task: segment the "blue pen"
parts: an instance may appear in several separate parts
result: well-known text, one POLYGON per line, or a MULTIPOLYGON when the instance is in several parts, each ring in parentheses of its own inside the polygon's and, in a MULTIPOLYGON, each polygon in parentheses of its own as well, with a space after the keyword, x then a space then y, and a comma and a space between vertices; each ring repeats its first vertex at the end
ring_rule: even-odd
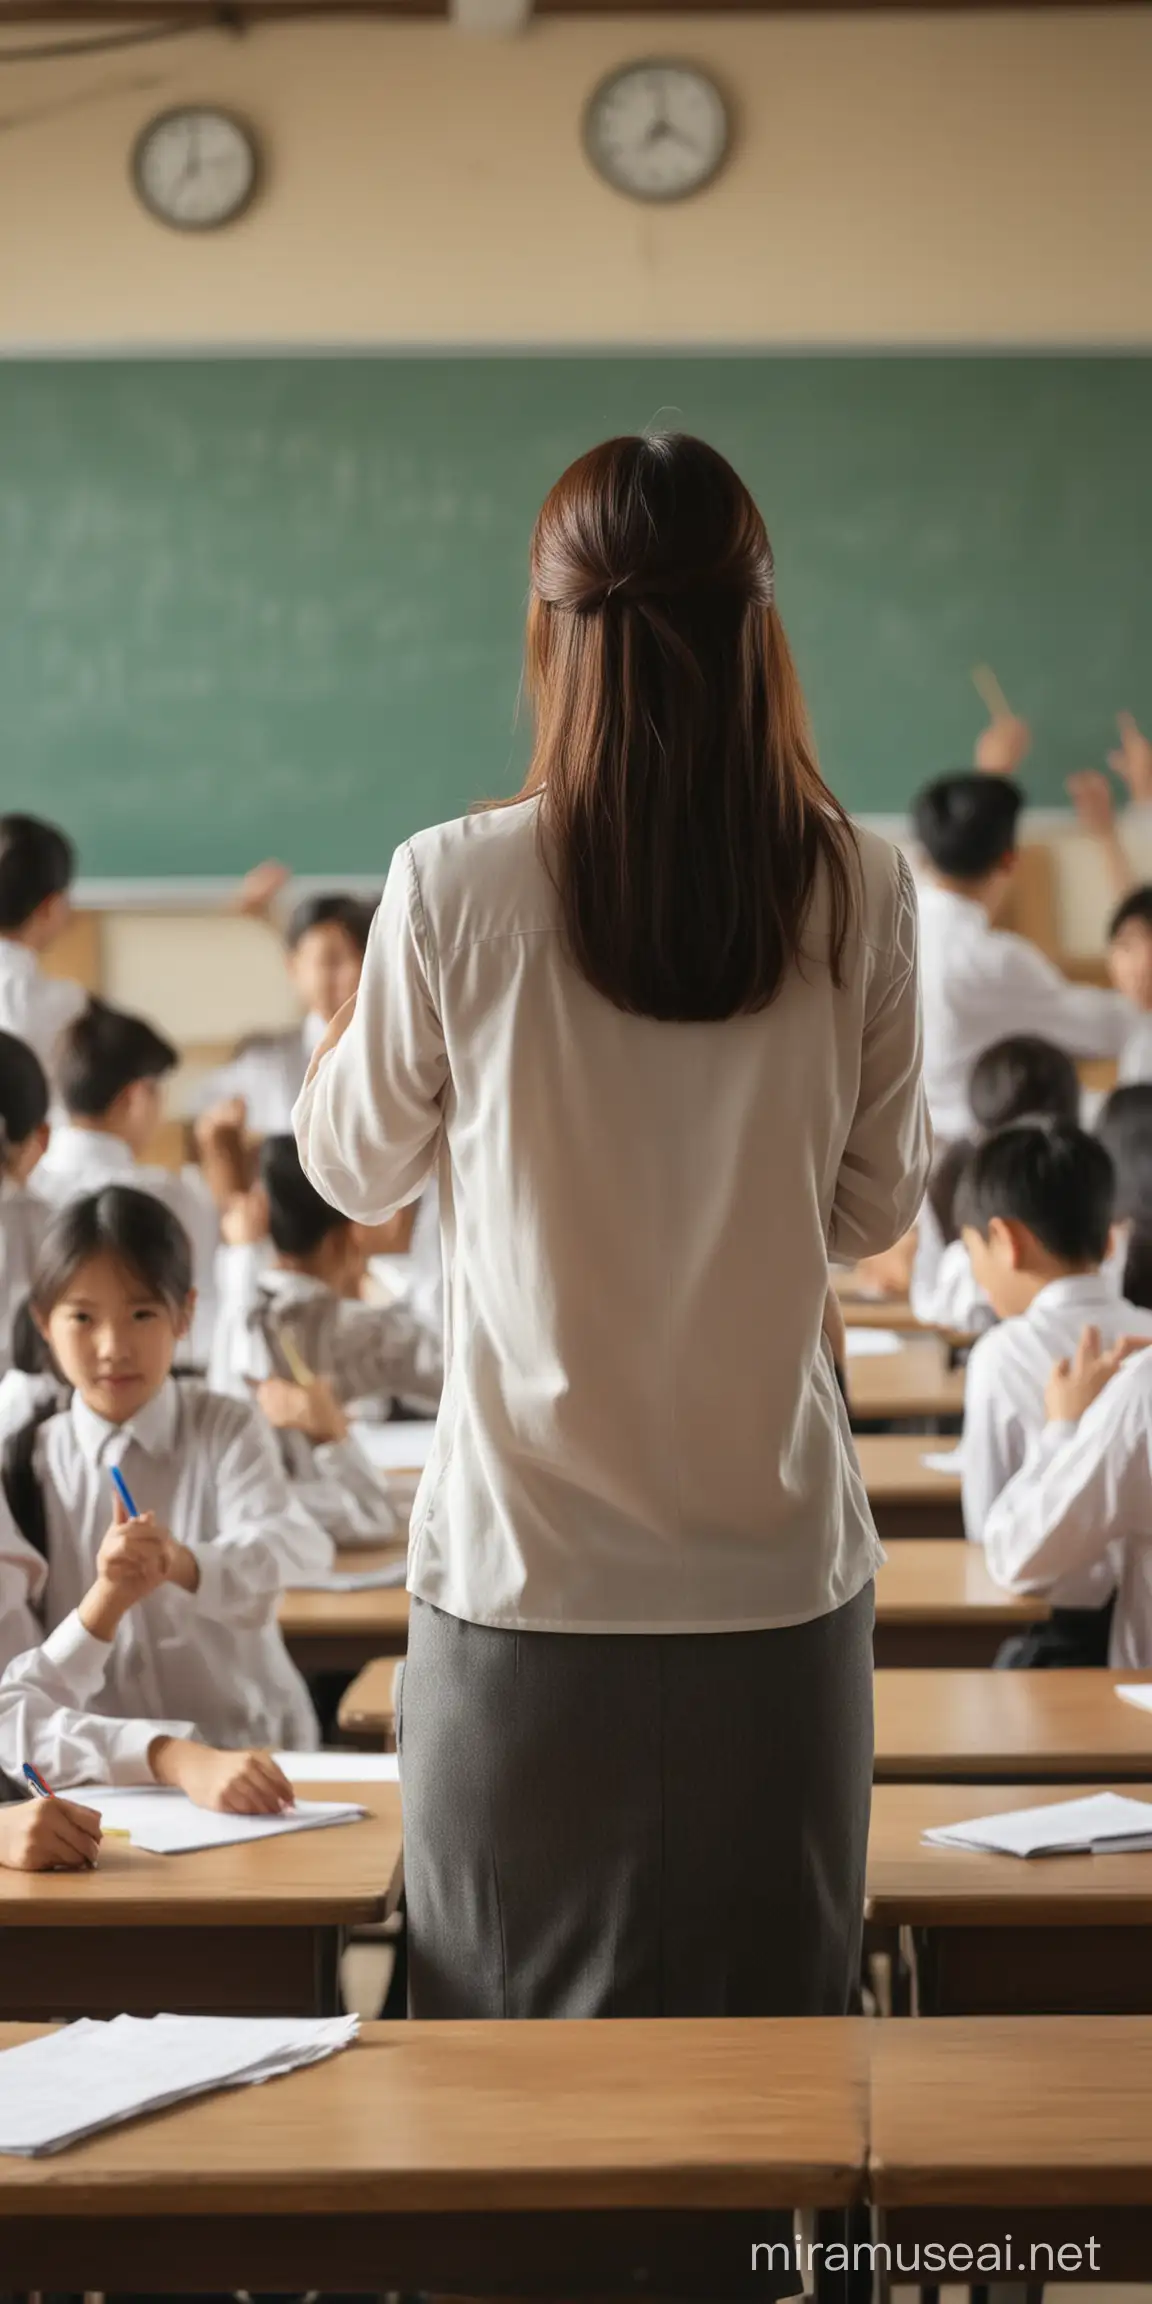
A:
POLYGON ((110 1470, 110 1477, 120 1499, 132 1519, 139 1517, 138 1511, 126 1482, 118 1467, 112 1466, 110 1470))
POLYGON ((32 1765, 26 1762, 23 1765, 23 1772, 25 1777, 34 1790, 40 1797, 47 1798, 54 1797, 50 1789, 32 1765))

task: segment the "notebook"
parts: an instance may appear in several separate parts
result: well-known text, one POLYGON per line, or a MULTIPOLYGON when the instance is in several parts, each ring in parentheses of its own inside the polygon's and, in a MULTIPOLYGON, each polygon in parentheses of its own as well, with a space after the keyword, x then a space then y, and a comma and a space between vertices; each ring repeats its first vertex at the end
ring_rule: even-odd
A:
POLYGON ((179 1854, 237 1845, 361 1820, 366 1812, 360 1805, 302 1800, 282 1814, 258 1816, 229 1814, 196 1807, 182 1792, 160 1787, 77 1787, 75 1796, 86 1806, 97 1810, 106 1826, 129 1835, 135 1848, 158 1854, 179 1854))
POLYGON ((1152 1684, 1126 1684, 1117 1686, 1116 1693, 1121 1699, 1138 1708, 1152 1712, 1152 1684))
POLYGON ((1100 1854, 1152 1850, 1152 1801, 1103 1792, 1066 1801, 1012 1811, 924 1831, 923 1842, 1026 1858, 1072 1852, 1100 1854))
POLYGON ((921 1457, 921 1463, 924 1468, 936 1474, 959 1477, 962 1473, 961 1449, 957 1447, 948 1451, 926 1452, 921 1457))
POLYGON ((846 1352, 849 1359, 860 1357, 875 1357, 897 1354, 903 1349, 903 1339, 892 1331, 861 1326, 847 1329, 846 1334, 846 1352))
POLYGON ((0 2053, 0 2153, 31 2157, 57 2152, 108 2127, 216 2089, 258 2084, 327 2058, 351 2043, 357 2035, 358 2019, 225 2018, 163 2015, 145 2019, 123 2015, 107 2021, 81 2019, 53 2033, 0 2053))

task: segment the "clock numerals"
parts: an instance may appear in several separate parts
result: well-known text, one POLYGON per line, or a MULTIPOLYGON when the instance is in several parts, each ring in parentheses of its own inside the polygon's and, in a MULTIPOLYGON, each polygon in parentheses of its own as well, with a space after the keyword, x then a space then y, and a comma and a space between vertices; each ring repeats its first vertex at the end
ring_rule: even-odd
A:
POLYGON ((594 167, 614 188, 640 199, 658 201, 685 198, 713 179, 725 158, 731 138, 727 102, 713 79, 693 66, 647 61, 614 73, 594 91, 587 108, 584 127, 585 147, 594 167))
POLYGON ((133 176, 140 199, 155 217, 176 228, 195 232, 216 229, 238 218, 250 204, 257 186, 258 165, 256 144, 249 130, 231 115, 211 107, 185 107, 159 116, 144 129, 133 155, 133 176))

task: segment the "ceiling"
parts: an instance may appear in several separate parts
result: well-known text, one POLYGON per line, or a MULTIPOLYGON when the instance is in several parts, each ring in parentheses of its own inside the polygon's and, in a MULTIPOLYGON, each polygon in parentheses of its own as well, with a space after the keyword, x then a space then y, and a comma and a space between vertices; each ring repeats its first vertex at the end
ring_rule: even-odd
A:
MULTIPOLYGON (((517 29, 528 16, 655 15, 733 15, 939 8, 979 11, 1004 7, 1036 11, 1055 5, 1110 7, 1117 0, 0 0, 0 25, 84 25, 95 31, 104 26, 161 25, 199 21, 236 25, 263 20, 350 16, 405 19, 458 17, 465 22, 488 11, 495 20, 493 28, 517 29)), ((1149 0, 1127 0, 1127 5, 1147 5, 1149 0)))

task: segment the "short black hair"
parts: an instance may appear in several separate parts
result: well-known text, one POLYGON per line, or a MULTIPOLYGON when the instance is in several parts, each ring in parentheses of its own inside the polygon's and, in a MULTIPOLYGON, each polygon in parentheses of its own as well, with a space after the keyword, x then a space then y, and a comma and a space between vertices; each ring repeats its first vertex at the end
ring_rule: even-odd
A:
POLYGON ((0 815, 0 932, 19 930, 50 897, 67 892, 75 875, 76 856, 72 843, 60 829, 35 817, 21 814, 0 815))
POLYGON ((282 1254, 300 1257, 311 1255, 332 1232, 348 1226, 350 1220, 324 1200, 303 1172, 295 1139, 290 1133, 266 1137, 260 1152, 260 1179, 267 1196, 269 1209, 269 1230, 274 1246, 282 1254))
POLYGON ((1116 1179, 1115 1218, 1129 1227, 1123 1283, 1124 1298, 1146 1309, 1152 1309, 1152 1083, 1136 1083, 1115 1089, 1102 1107, 1095 1129, 1112 1160, 1116 1179))
POLYGON ((1111 917, 1106 931, 1109 942, 1131 921, 1135 921, 1152 931, 1152 885, 1144 884, 1133 889, 1121 900, 1111 917))
POLYGON ((375 906, 365 901, 346 894, 330 894, 306 898, 296 905, 289 918, 285 934, 285 941, 289 951, 294 952, 307 934, 315 928, 331 924, 343 928, 362 956, 366 948, 375 906))
POLYGON ((1018 1124, 996 1133, 974 1151, 961 1176, 956 1193, 956 1217, 959 1230, 973 1229, 986 1239, 992 1219, 1013 1220, 1027 1227, 1049 1254, 1070 1265, 1100 1265, 1106 1257, 1114 1210, 1115 1186, 1113 1164, 1103 1143, 1083 1130, 1063 1122, 1018 1124))
POLYGON ((36 1053, 23 1041, 10 1033, 0 1031, 0 1130, 2 1134, 0 1153, 22 1144, 46 1123, 49 1107, 49 1093, 46 1077, 36 1053))
POLYGON ((94 998, 60 1037, 57 1046, 57 1076, 62 1100, 69 1114, 82 1118, 102 1118, 121 1091, 139 1081, 160 1079, 178 1066, 178 1051, 145 1020, 117 1010, 94 998))
POLYGON ((192 1249, 187 1234, 170 1208, 153 1195, 130 1187, 112 1186, 68 1204, 54 1219, 43 1240, 34 1271, 29 1300, 37 1314, 46 1320, 62 1297, 79 1267, 94 1256, 106 1252, 127 1268, 151 1294, 178 1316, 186 1304, 193 1285, 192 1249))
POLYGON ((1007 1037, 981 1053, 969 1076, 969 1103, 975 1120, 983 1132, 991 1133, 1026 1118, 1043 1118, 1078 1123, 1081 1105, 1080 1083, 1074 1063, 1066 1053, 1040 1036, 1021 1034, 1007 1037))
POLYGON ((946 877, 961 882, 979 883, 1016 849, 1019 816, 1025 802, 1021 790, 1011 779, 995 775, 964 771, 939 779, 919 792, 912 806, 914 835, 936 870, 946 877))

